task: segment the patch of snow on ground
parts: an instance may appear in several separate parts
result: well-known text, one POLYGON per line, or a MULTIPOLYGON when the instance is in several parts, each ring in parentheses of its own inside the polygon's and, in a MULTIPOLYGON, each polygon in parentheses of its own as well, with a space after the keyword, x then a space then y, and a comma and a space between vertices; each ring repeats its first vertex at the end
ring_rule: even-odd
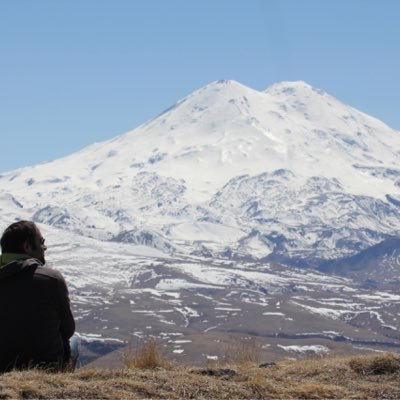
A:
POLYGON ((188 343, 192 343, 192 340, 174 340, 173 343, 179 344, 188 343))
POLYGON ((345 313, 349 312, 347 311, 341 310, 337 310, 326 308, 321 308, 313 307, 302 304, 292 301, 292 303, 301 307, 311 312, 312 313, 321 315, 329 318, 338 319, 345 313))
POLYGON ((156 289, 163 290, 175 290, 184 289, 201 288, 214 289, 216 288, 221 289, 224 287, 191 282, 181 279, 162 279, 155 287, 156 289))
POLYGON ((329 348, 325 346, 321 345, 302 345, 304 346, 298 345, 276 345, 286 351, 288 351, 302 353, 312 352, 317 353, 327 353, 329 352, 329 348))
POLYGON ((125 343, 122 340, 114 338, 104 338, 99 334, 93 334, 87 333, 89 334, 75 332, 77 333, 74 334, 83 342, 88 342, 86 343, 95 342, 112 342, 125 343))
POLYGON ((286 315, 280 312, 265 312, 263 313, 262 314, 262 315, 275 316, 280 316, 284 317, 286 315))
POLYGON ((355 297, 365 300, 374 300, 391 301, 400 302, 400 295, 398 295, 382 292, 384 293, 378 293, 371 295, 367 294, 363 294, 355 295, 355 297))
POLYGON ((209 327, 208 328, 203 331, 203 332, 207 332, 211 330, 215 329, 219 326, 217 325, 209 327))

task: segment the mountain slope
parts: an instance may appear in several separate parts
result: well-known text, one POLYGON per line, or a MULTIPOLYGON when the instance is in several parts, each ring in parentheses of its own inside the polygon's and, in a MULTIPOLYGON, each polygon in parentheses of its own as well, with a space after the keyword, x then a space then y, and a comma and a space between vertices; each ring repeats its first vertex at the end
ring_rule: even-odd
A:
POLYGON ((37 221, 103 240, 121 240, 142 243, 175 253, 261 258, 276 254, 308 260, 330 259, 353 254, 388 237, 399 234, 400 207, 400 135, 381 122, 346 105, 329 95, 302 82, 285 82, 273 85, 264 92, 253 90, 234 81, 217 81, 197 90, 154 119, 132 131, 108 141, 95 144, 62 159, 2 174, 0 178, 0 194, 13 196, 13 208, 22 207, 37 221))
POLYGON ((363 281, 372 286, 385 284, 389 287, 398 285, 399 281, 400 261, 400 238, 388 238, 381 242, 364 250, 357 254, 347 258, 329 261, 323 264, 320 269, 322 271, 350 277, 359 281, 363 281))

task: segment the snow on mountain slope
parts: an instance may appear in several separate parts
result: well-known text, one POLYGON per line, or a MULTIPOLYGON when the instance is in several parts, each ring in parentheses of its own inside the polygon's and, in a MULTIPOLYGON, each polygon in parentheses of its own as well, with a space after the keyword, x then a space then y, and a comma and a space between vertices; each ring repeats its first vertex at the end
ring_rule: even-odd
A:
MULTIPOLYGON (((185 179, 188 186, 199 191, 217 188, 231 177, 241 174, 253 174, 283 168, 292 170, 301 176, 313 175, 317 171, 324 176, 346 179, 346 172, 351 172, 354 177, 363 178, 363 173, 353 170, 353 164, 374 167, 398 168, 399 146, 399 134, 380 122, 341 103, 332 97, 302 82, 284 83, 274 85, 265 92, 258 92, 233 81, 217 81, 195 92, 158 117, 132 131, 108 141, 90 146, 69 157, 17 171, 14 180, 23 185, 55 187, 68 187, 71 180, 78 185, 80 180, 85 180, 85 186, 91 183, 93 190, 108 184, 118 184, 121 179, 134 176, 139 171, 144 170, 179 179, 185 179)), ((377 193, 368 185, 357 185, 354 178, 350 182, 353 194, 370 194, 377 193)))
POLYGON ((234 81, 217 81, 197 90, 154 119, 132 131, 108 141, 95 144, 67 157, 46 163, 0 174, 0 196, 12 196, 11 207, 21 207, 37 221, 103 240, 126 241, 155 247, 167 252, 259 258, 273 253, 291 257, 330 258, 352 254, 399 232, 400 210, 400 134, 379 121, 346 105, 329 95, 302 82, 284 82, 273 85, 264 92, 253 90, 234 81))

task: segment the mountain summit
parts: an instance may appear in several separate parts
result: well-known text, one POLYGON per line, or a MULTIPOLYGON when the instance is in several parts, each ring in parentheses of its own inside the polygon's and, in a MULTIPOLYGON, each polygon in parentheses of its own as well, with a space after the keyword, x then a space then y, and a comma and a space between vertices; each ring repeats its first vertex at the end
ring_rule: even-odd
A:
POLYGON ((352 255, 398 233, 400 224, 400 134, 380 121, 344 104, 330 95, 303 82, 284 82, 275 84, 264 91, 257 91, 234 81, 224 80, 211 83, 189 95, 154 119, 125 134, 108 141, 95 144, 62 159, 5 173, 0 176, 0 197, 9 215, 23 211, 34 220, 98 239, 129 242, 153 246, 164 252, 235 257, 266 258, 314 263, 323 260, 352 255))

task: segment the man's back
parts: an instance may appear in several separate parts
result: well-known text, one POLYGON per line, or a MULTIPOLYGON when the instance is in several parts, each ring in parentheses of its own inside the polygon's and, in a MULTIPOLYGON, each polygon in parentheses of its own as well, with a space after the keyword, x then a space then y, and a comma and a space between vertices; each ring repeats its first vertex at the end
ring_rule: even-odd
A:
POLYGON ((43 267, 39 261, 33 258, 27 258, 14 260, 0 268, 0 370, 5 371, 15 368, 22 368, 32 366, 40 366, 60 368, 69 355, 69 338, 74 334, 75 324, 70 309, 67 287, 61 274, 54 270, 43 267))

